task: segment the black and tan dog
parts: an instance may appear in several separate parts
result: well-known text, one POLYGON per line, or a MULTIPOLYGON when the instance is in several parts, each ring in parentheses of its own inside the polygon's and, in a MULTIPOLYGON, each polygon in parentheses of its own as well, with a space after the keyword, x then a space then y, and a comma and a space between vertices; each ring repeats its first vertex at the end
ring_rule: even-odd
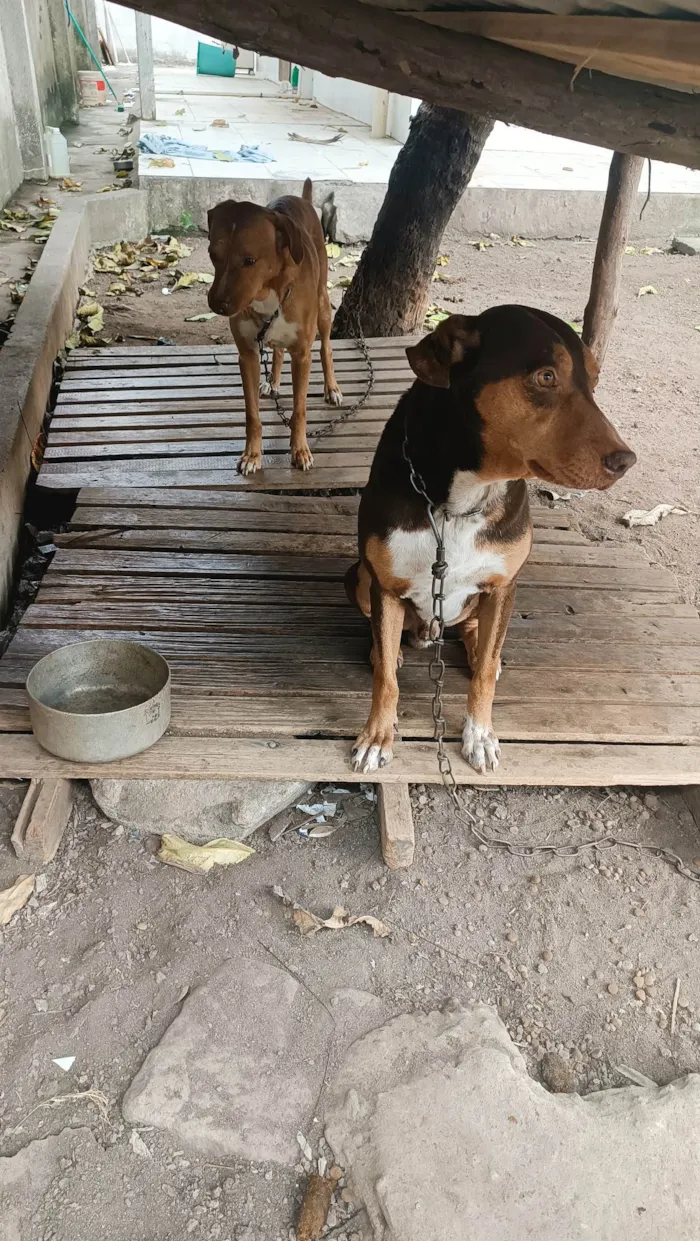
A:
POLYGON ((311 369, 311 348, 319 332, 325 399, 330 405, 342 405, 342 395, 335 378, 330 340, 332 314, 327 287, 327 259, 322 228, 312 202, 312 181, 306 179, 302 197, 284 196, 263 207, 247 202, 226 201, 209 211, 209 253, 216 273, 207 297, 212 310, 229 318, 232 334, 238 348, 246 415, 246 445, 237 468, 245 475, 255 472, 262 465, 262 428, 259 413, 259 391, 266 395, 278 391, 285 348, 291 355, 293 406, 291 421, 291 464, 306 471, 314 464, 306 436, 306 402, 311 369), (271 383, 260 385, 260 334, 273 351, 271 383))
POLYGON ((500 665, 500 654, 513 605, 517 576, 529 555, 533 538, 525 479, 536 478, 578 489, 608 489, 637 459, 597 406, 592 394, 598 378, 598 363, 568 324, 545 312, 517 305, 493 307, 477 317, 452 316, 406 354, 418 379, 400 401, 382 434, 359 510, 359 561, 346 576, 346 590, 372 623, 374 676, 371 713, 353 749, 354 768, 369 773, 391 761, 399 692, 397 677, 402 629, 409 629, 413 644, 427 645, 433 613, 431 591, 436 542, 427 517, 427 503, 410 482, 409 460, 422 479, 440 525, 443 514, 446 561, 444 618, 447 625, 459 627, 472 673, 463 736, 463 756, 479 772, 498 767, 500 745, 492 727, 492 706, 500 665))

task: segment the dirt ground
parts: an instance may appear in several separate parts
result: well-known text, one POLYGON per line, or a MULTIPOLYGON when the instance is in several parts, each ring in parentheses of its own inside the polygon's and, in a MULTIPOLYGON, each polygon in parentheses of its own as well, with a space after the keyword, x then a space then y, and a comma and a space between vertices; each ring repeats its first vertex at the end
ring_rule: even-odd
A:
MULTIPOLYGON (((621 1085, 628 1069, 662 1083, 700 1067, 700 887, 651 854, 632 849, 523 860, 475 843, 440 788, 413 788, 417 859, 410 873, 389 873, 381 864, 376 813, 358 792, 348 800, 348 822, 327 839, 312 841, 292 830, 273 843, 264 828, 251 839, 257 854, 238 867, 200 878, 168 868, 154 858, 154 845, 101 818, 84 787, 58 858, 40 876, 36 895, 0 934, 3 968, 0 1001, 0 1156, 12 1156, 34 1139, 87 1125, 95 1140, 77 1160, 68 1158, 26 1209, 20 1241, 131 1241, 135 1236, 153 1241, 287 1241, 304 1179, 304 1163, 286 1169, 228 1159, 225 1166, 197 1159, 155 1129, 139 1129, 152 1157, 138 1152, 120 1115, 120 1100, 143 1061, 180 1009, 186 989, 192 990, 229 957, 281 962, 317 996, 345 986, 378 996, 389 1014, 437 1007, 449 998, 494 1003, 535 1074, 583 1092, 621 1085), (301 940, 272 891, 274 884, 323 916, 341 901, 353 913, 374 913, 391 927, 391 937, 374 941, 362 927, 301 940), (104 1092, 106 1116, 86 1098, 67 1097, 90 1090, 104 1092), (76 1056, 67 1074, 53 1063, 54 1057, 76 1056), (670 1013, 678 990, 674 1030, 670 1013)), ((598 392, 600 403, 638 454, 638 465, 611 494, 586 496, 566 506, 590 538, 641 542, 650 559, 674 569, 686 599, 700 604, 698 516, 700 509, 700 259, 637 252, 625 258, 620 316, 598 392), (665 500, 691 510, 640 532, 624 530, 618 518, 629 507, 649 508, 665 500)), ((633 842, 652 840, 700 864, 698 830, 677 790, 502 790, 467 793, 469 807, 486 830, 513 840, 566 843, 611 830, 633 842)), ((593 242, 546 241, 522 248, 500 240, 483 251, 449 233, 433 300, 447 310, 471 313, 505 300, 539 305, 569 320, 581 319, 590 281, 593 242)), ((227 342, 226 322, 185 323, 185 316, 207 311, 204 284, 163 297, 166 278, 134 295, 106 296, 112 276, 93 275, 88 283, 106 309, 104 334, 133 347, 133 336, 165 336, 178 344, 227 342)), ((0 784, 0 890, 22 872, 8 841, 24 786, 0 784)), ((349 1203, 330 1234, 341 1241, 366 1241, 366 1225, 349 1203)), ((198 235, 183 269, 207 271, 206 239, 198 235)), ((317 1123, 305 1133, 314 1148, 321 1131, 317 1123)), ((353 270, 335 265, 333 281, 353 270)), ((318 1034, 308 1031, 310 1056, 318 1034)))

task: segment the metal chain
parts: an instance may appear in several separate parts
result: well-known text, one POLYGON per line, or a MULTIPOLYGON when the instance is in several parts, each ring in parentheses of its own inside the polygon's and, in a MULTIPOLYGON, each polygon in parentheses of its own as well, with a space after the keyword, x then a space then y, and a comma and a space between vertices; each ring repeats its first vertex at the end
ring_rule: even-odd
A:
POLYGON ((445 622, 444 617, 444 590, 448 566, 445 553, 444 534, 446 517, 444 509, 439 527, 437 511, 427 492, 423 478, 414 466, 409 452, 407 415, 404 425, 403 455, 408 467, 410 484, 426 503, 427 515, 436 542, 436 554, 432 569, 432 616, 428 635, 433 646, 433 655, 429 668, 429 677, 433 685, 432 714, 439 771, 444 785, 459 817, 480 844, 506 852, 515 857, 527 858, 542 854, 560 857, 576 857, 591 851, 602 851, 618 848, 627 848, 648 852, 672 866, 684 877, 700 885, 700 868, 686 865, 680 857, 670 849, 652 842, 629 841, 610 834, 587 841, 561 845, 541 844, 530 842, 515 844, 506 838, 488 835, 479 827, 474 815, 462 804, 457 783, 444 742, 447 725, 444 714, 443 698, 446 667, 443 656, 445 622))
MULTIPOLYGON (((308 439, 314 441, 329 434, 338 426, 344 423, 365 405, 373 390, 375 377, 372 361, 359 319, 359 315, 354 313, 354 330, 350 337, 364 358, 367 376, 365 390, 357 402, 341 411, 338 415, 313 431, 307 430, 308 439)), ((269 388, 279 418, 287 428, 291 428, 291 419, 283 409, 278 392, 271 384, 265 337, 269 328, 279 312, 279 309, 263 326, 256 339, 258 346, 266 383, 269 388)))

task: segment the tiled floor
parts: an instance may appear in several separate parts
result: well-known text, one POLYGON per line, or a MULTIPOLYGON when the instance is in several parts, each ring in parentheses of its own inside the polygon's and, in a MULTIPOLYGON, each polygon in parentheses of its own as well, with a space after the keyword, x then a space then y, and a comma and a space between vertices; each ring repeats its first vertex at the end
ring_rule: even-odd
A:
MULTIPOLYGON (((230 79, 197 77, 191 70, 158 69, 156 79, 158 123, 143 122, 142 133, 151 131, 211 149, 212 159, 176 158, 174 168, 153 166, 149 155, 139 157, 139 176, 158 177, 283 180, 297 181, 308 174, 315 181, 385 184, 401 144, 391 139, 373 139, 367 126, 351 118, 283 92, 277 84, 247 76, 230 79), (216 159, 214 151, 237 152, 241 145, 257 146, 272 159, 264 164, 216 159), (336 142, 324 145, 294 141, 290 134, 323 141, 341 134, 336 142), (226 120, 227 128, 211 126, 215 119, 226 120)), ((605 190, 611 153, 607 150, 499 123, 489 139, 471 183, 473 187, 556 191, 605 190)), ((653 192, 700 193, 700 172, 668 164, 652 164, 653 192)))

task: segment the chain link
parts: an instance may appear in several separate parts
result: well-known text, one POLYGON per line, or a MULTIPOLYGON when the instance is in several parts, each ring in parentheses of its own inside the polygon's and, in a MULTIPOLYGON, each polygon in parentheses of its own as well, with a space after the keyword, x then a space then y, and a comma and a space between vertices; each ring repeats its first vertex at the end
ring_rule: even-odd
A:
MULTIPOLYGON (((350 337, 362 355, 365 363, 367 377, 364 391, 358 401, 341 411, 338 415, 314 430, 307 430, 308 440, 314 441, 329 434, 338 426, 344 423, 364 406, 372 393, 375 379, 372 361, 359 319, 359 315, 353 314, 354 329, 350 337)), ((291 419, 284 410, 278 392, 271 384, 265 337, 272 323, 279 313, 279 309, 263 326, 256 339, 258 346, 266 384, 269 388, 279 418, 287 428, 291 428, 291 419)))
POLYGON ((624 848, 647 852, 668 863, 681 875, 693 882, 700 884, 700 868, 686 865, 680 857, 670 849, 652 842, 628 841, 610 834, 592 840, 563 845, 541 844, 530 842, 515 844, 506 838, 489 835, 480 828, 474 816, 462 803, 458 786, 444 742, 447 725, 444 713, 443 699, 446 668, 443 656, 445 622, 444 617, 444 600, 445 580, 448 570, 444 538, 446 518, 444 509, 438 526, 438 512, 428 494, 422 477, 415 467, 409 451, 407 415, 404 424, 403 455, 408 467, 410 484, 426 503, 428 520, 435 539, 436 553, 432 569, 432 615, 429 630, 429 638, 433 647, 433 654, 429 668, 429 676, 433 687, 432 714, 438 766, 442 780, 458 816, 481 845, 503 851, 515 857, 528 858, 541 854, 559 857, 578 857, 588 852, 624 848))

